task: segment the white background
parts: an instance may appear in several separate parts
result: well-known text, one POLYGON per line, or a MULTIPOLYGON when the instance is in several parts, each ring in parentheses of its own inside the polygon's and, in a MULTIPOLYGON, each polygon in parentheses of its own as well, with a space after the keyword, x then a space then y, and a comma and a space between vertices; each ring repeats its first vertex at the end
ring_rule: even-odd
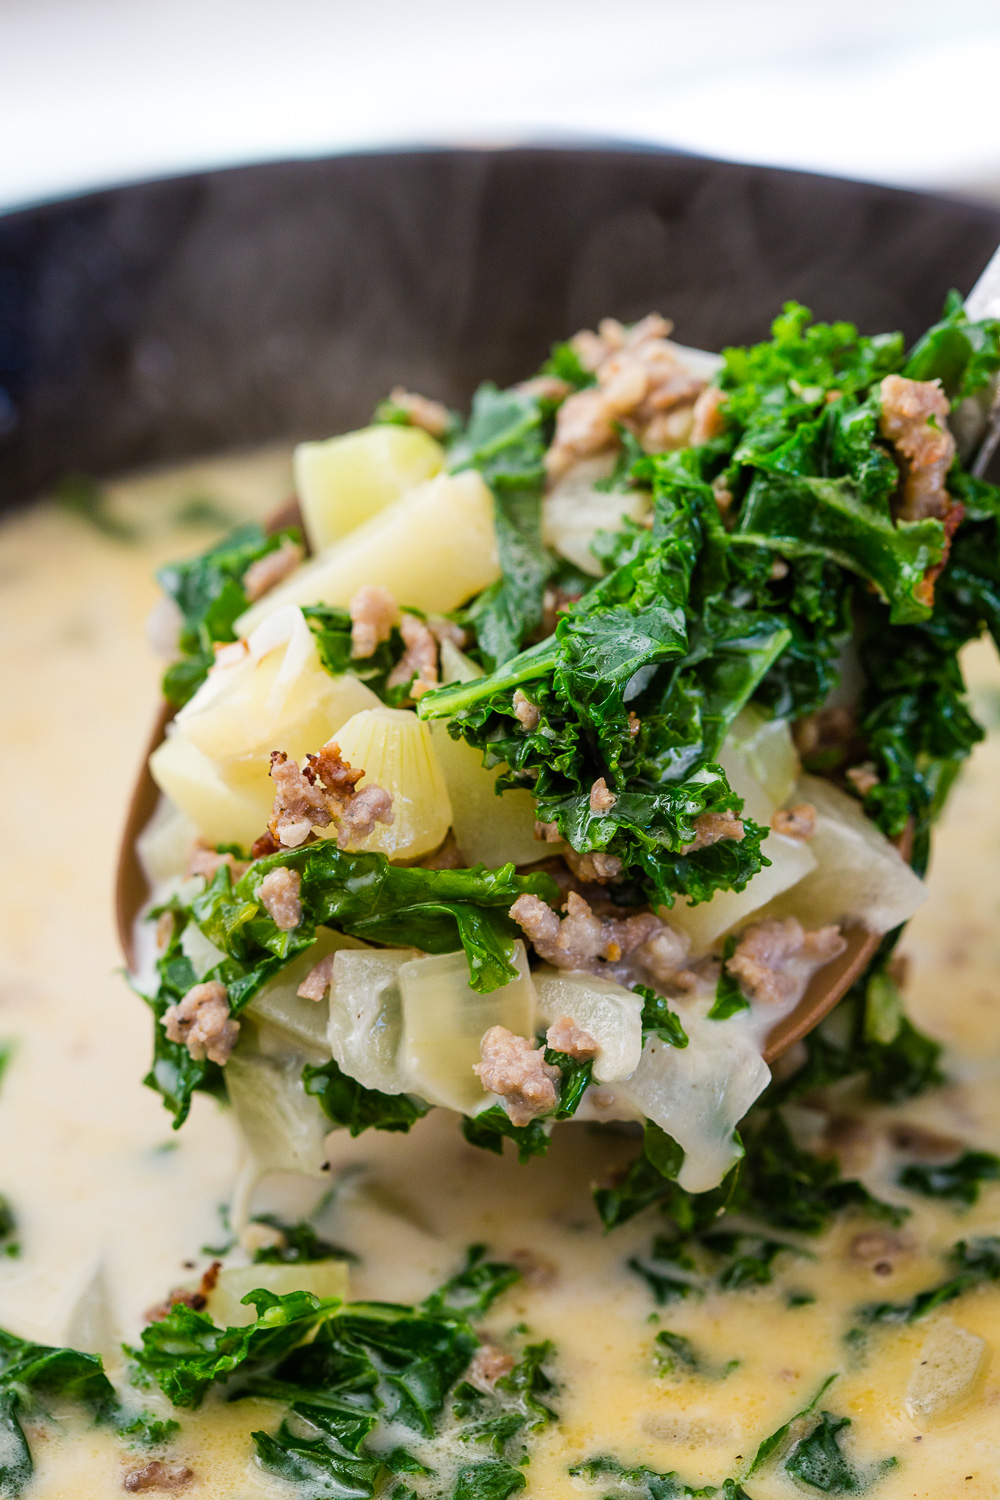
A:
POLYGON ((0 0, 0 209, 93 186, 213 165, 395 145, 558 141, 570 139, 639 141, 883 181, 1000 198, 1000 0, 647 0, 223 0, 0 0))

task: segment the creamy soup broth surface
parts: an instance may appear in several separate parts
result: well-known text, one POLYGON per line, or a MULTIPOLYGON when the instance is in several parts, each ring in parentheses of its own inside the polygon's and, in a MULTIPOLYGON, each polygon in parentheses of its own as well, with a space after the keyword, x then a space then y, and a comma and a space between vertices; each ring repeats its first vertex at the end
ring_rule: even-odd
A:
MULTIPOLYGON (((125 808, 157 701, 158 664, 145 643, 144 621, 157 596, 153 568, 206 544, 220 507, 234 520, 266 514, 290 492, 290 454, 271 452, 119 483, 109 490, 111 512, 138 531, 133 541, 107 535, 53 501, 35 504, 4 522, 0 555, 5 691, 1 792, 6 833, 0 906, 0 1040, 14 1047, 0 1090, 0 1187, 17 1213, 21 1255, 0 1261, 0 1324, 20 1336, 100 1351, 112 1376, 121 1371, 120 1341, 137 1339, 145 1309, 209 1264, 201 1248, 226 1238, 219 1219, 239 1166, 237 1140, 223 1107, 198 1096, 189 1123, 176 1135, 157 1097, 138 1083, 148 1064, 150 1015, 125 985, 113 922, 112 879, 125 808)), ((570 1464, 604 1453, 703 1485, 738 1473, 763 1437, 804 1406, 828 1374, 840 1372, 822 1405, 852 1420, 848 1451, 860 1467, 892 1455, 899 1461, 873 1488, 878 1500, 1000 1496, 1000 1285, 974 1290, 944 1309, 953 1322, 985 1339, 993 1355, 977 1398, 949 1420, 921 1432, 904 1412, 904 1395, 929 1324, 882 1329, 858 1359, 843 1342, 858 1304, 906 1298, 941 1279, 940 1252, 961 1237, 1000 1232, 1000 1185, 987 1185, 971 1210, 911 1197, 904 1252, 890 1265, 858 1262, 851 1241, 872 1223, 848 1216, 808 1247, 812 1258, 783 1256, 772 1284, 658 1307, 627 1261, 646 1252, 660 1223, 654 1210, 604 1236, 590 1201, 590 1186, 635 1155, 636 1141, 563 1125, 547 1158, 522 1167, 465 1145, 452 1115, 437 1110, 407 1135, 331 1136, 331 1198, 318 1219, 320 1230, 361 1258, 351 1274, 352 1297, 416 1301, 457 1268, 469 1243, 483 1240, 496 1255, 530 1250, 538 1269, 493 1306, 485 1328, 501 1336, 515 1324, 554 1344, 560 1421, 535 1438, 525 1494, 535 1500, 595 1491, 566 1475, 570 1464), (654 1337, 665 1326, 688 1337, 720 1367, 739 1361, 724 1380, 656 1375, 654 1337)), ((888 1121, 902 1119, 1000 1151, 1000 670, 992 646, 976 644, 964 659, 979 718, 995 727, 969 762, 936 835, 929 900, 911 924, 903 945, 912 962, 905 996, 912 1020, 946 1045, 950 1085, 895 1108, 867 1105, 864 1181, 875 1193, 899 1199, 881 1145, 888 1121)), ((249 1431, 278 1426, 277 1404, 210 1397, 198 1412, 184 1412, 172 1454, 194 1472, 181 1494, 237 1500, 293 1493, 256 1466, 249 1431)), ((137 1456, 109 1431, 71 1419, 29 1428, 36 1470, 27 1493, 34 1500, 116 1497, 137 1456)), ((314 1206, 297 1183, 271 1181, 256 1206, 294 1214, 314 1206)), ((746 1482, 755 1500, 806 1494, 778 1466, 746 1482)), ((169 1407, 154 1391, 144 1405, 167 1416, 169 1407)))

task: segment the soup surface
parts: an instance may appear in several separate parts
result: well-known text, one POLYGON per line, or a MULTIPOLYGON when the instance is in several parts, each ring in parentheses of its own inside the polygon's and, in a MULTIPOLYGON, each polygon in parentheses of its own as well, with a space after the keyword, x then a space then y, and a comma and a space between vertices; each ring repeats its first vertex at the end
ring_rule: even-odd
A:
MULTIPOLYGON (((900 1191, 889 1137, 901 1120, 987 1151, 1000 1151, 1000 672, 991 646, 969 649, 965 663, 979 718, 995 728, 971 758, 936 835, 929 898, 903 941, 911 961, 905 999, 914 1022, 945 1044, 948 1085, 895 1107, 844 1101, 853 1123, 842 1164, 875 1192, 912 1210, 898 1231, 845 1214, 828 1233, 777 1256, 772 1281, 659 1305, 629 1260, 647 1256, 660 1223, 654 1210, 604 1236, 590 1201, 590 1187, 635 1155, 634 1139, 561 1126, 548 1157, 523 1167, 466 1146, 451 1115, 436 1110, 407 1136, 331 1137, 331 1185, 315 1219, 322 1232, 360 1257, 350 1276, 352 1297, 417 1301, 454 1270, 473 1241, 521 1261, 528 1272, 488 1313, 485 1331, 553 1341, 559 1420, 533 1439, 525 1493, 536 1500, 593 1490, 567 1469, 598 1454, 680 1476, 693 1487, 743 1474, 760 1441, 804 1407, 833 1374, 821 1407, 851 1421, 841 1446, 860 1474, 893 1457, 872 1487, 879 1500, 1000 1496, 1000 1283, 973 1288, 927 1318, 848 1339, 859 1305, 904 1300, 942 1281, 942 1255, 957 1241, 1000 1231, 1000 1184, 986 1184, 972 1207, 900 1191), (986 1340, 987 1365, 970 1398, 935 1423, 915 1425, 905 1398, 926 1341, 943 1319, 986 1340), (665 1329, 690 1339, 700 1368, 659 1373, 655 1337, 665 1329)), ((209 464, 116 485, 95 519, 45 501, 4 523, 0 561, 6 704, 1 792, 6 840, 0 907, 0 1040, 12 1048, 0 1090, 0 1189, 16 1213, 19 1254, 0 1260, 0 1324, 20 1336, 102 1352, 111 1375, 123 1370, 120 1341, 136 1341, 146 1308, 207 1267, 239 1164, 237 1142, 224 1108, 202 1095, 178 1136, 156 1097, 138 1085, 148 1057, 149 1015, 124 984, 112 917, 112 878, 124 810, 158 696, 158 664, 146 645, 142 624, 156 597, 152 568, 198 547, 230 520, 267 514, 290 490, 290 456, 284 452, 209 464)), ((193 1472, 181 1493, 238 1499, 294 1493, 256 1466, 250 1430, 275 1430, 281 1409, 262 1399, 229 1404, 213 1396, 182 1422, 169 1454, 193 1472)), ((26 1494, 39 1500, 121 1495, 124 1477, 146 1461, 111 1431, 72 1419, 29 1427, 36 1472, 26 1494)), ((314 1188, 271 1180, 256 1205, 294 1216, 317 1208, 314 1188)), ((745 1481, 754 1500, 808 1494, 776 1463, 745 1481)), ((151 1392, 146 1407, 169 1415, 167 1403, 151 1392)), ((801 1130, 826 1123, 800 1109, 801 1130)))

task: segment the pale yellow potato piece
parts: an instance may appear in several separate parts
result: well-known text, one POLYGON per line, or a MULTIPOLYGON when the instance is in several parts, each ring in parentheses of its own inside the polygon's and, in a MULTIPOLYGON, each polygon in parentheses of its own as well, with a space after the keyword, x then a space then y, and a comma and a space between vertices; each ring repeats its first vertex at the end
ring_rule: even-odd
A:
POLYGON ((179 732, 169 735, 150 757, 149 770, 156 784, 188 817, 198 833, 210 843, 235 843, 247 848, 264 831, 273 802, 273 787, 269 786, 265 795, 255 788, 235 788, 224 780, 217 765, 179 732))
MULTIPOLYGON (((817 809, 816 831, 809 844, 818 867, 794 888, 768 904, 767 917, 795 916, 808 928, 839 922, 860 924, 877 933, 887 932, 909 919, 926 898, 927 887, 864 812, 859 802, 820 777, 801 776, 791 800, 810 803, 817 809)), ((764 847, 770 853, 771 838, 764 847)))
MULTIPOLYGON (((777 896, 794 888, 817 867, 816 857, 809 843, 772 832, 762 843, 762 850, 771 863, 752 878, 742 892, 727 890, 717 892, 709 901, 692 905, 679 896, 672 909, 661 911, 666 920, 689 937, 693 954, 704 954, 725 934, 752 919, 777 896)), ((794 898, 789 896, 790 905, 795 909, 794 898)))
POLYGON ((349 1290, 349 1272, 347 1262, 338 1258, 312 1262, 298 1263, 270 1263, 228 1268, 221 1271, 215 1288, 209 1296, 205 1310, 216 1325, 223 1327, 242 1327, 254 1322, 258 1314, 252 1304, 244 1305, 241 1299, 251 1291, 263 1289, 282 1296, 295 1291, 310 1292, 322 1299, 338 1298, 346 1301, 349 1290))
MULTIPOLYGON (((390 859, 414 861, 438 847, 445 837, 452 820, 452 805, 427 725, 410 710, 396 710, 381 706, 358 713, 339 729, 336 736, 343 760, 356 769, 363 768, 366 774, 357 784, 358 791, 369 784, 377 784, 391 794, 393 820, 390 824, 376 823, 371 835, 350 848, 385 854, 390 859)), ((336 823, 326 832, 336 834, 336 823)))
POLYGON ((787 720, 771 718, 753 706, 748 706, 737 716, 719 754, 719 762, 725 771, 731 787, 744 801, 744 812, 757 822, 767 825, 776 809, 790 798, 801 769, 799 759, 787 720))
POLYGON ((403 1012, 403 1031, 400 1058, 412 1091, 431 1103, 472 1116, 495 1102, 472 1069, 481 1059, 481 1039, 490 1028, 499 1024, 514 1033, 533 1039, 536 1001, 523 942, 516 942, 517 979, 486 995, 479 995, 468 985, 468 964, 464 952, 420 958, 404 964, 398 969, 403 1012))
POLYGON ((395 424, 379 424, 324 441, 301 443, 295 448, 293 462, 295 485, 311 550, 319 552, 371 518, 410 489, 441 471, 445 455, 441 444, 420 428, 395 424))
POLYGON ((926 1429, 945 1419, 957 1417, 981 1387, 990 1356, 989 1348, 984 1339, 960 1326, 948 1317, 940 1317, 933 1324, 920 1350, 909 1380, 904 1403, 907 1414, 916 1426, 926 1429))
POLYGON ((447 786, 452 808, 452 827, 464 859, 470 866, 480 862, 494 869, 510 861, 517 865, 532 863, 559 852, 566 846, 561 842, 550 844, 535 838, 536 810, 535 800, 527 790, 506 791, 498 797, 494 789, 501 768, 486 769, 482 763, 482 752, 463 741, 452 740, 444 720, 428 721, 436 754, 447 786))
POLYGON ((493 496, 478 472, 469 469, 456 475, 441 474, 413 489, 304 566, 250 608, 237 622, 238 633, 246 635, 275 610, 288 603, 348 606, 355 592, 365 584, 385 586, 400 603, 428 612, 447 613, 499 578, 500 568, 493 522, 493 496))
POLYGON ((614 466, 614 457, 603 456, 578 462, 546 496, 543 502, 542 526, 545 543, 584 572, 598 578, 605 571, 590 549, 598 531, 620 531, 624 519, 641 520, 648 512, 652 501, 649 493, 641 490, 611 491, 596 489, 597 482, 608 477, 614 466))
POLYGON ((593 1078, 599 1082, 610 1082, 628 1078, 638 1066, 642 1052, 642 997, 610 980, 583 972, 562 972, 544 967, 533 973, 540 1022, 547 1026, 566 1015, 591 1036, 599 1048, 593 1063, 593 1078))
POLYGON ((419 957, 418 950, 411 948, 372 948, 362 951, 343 951, 336 957, 330 996, 327 1038, 329 1050, 341 1068, 365 1087, 391 1094, 406 1093, 410 1086, 398 1060, 402 1026, 402 1007, 399 982, 400 966, 419 957))
POLYGON ((347 719, 380 700, 352 673, 331 676, 321 664, 311 632, 298 611, 291 612, 296 618, 292 639, 278 645, 256 660, 251 653, 232 667, 215 667, 202 687, 178 715, 168 732, 168 740, 151 757, 150 768, 155 780, 210 842, 235 842, 247 847, 263 832, 272 811, 275 789, 269 775, 271 750, 280 749, 299 762, 329 739, 347 719))
MULTIPOLYGON (((259 1174, 275 1171, 297 1172, 320 1178, 325 1160, 324 1141, 333 1126, 315 1097, 306 1094, 301 1077, 304 1064, 313 1059, 297 1051, 275 1051, 273 1056, 254 1049, 248 1036, 246 1046, 242 1040, 226 1064, 224 1076, 235 1121, 259 1174)), ((260 1039, 266 1042, 267 1034, 263 1032, 260 1039)))
POLYGON ((328 999, 315 1001, 297 996, 297 989, 314 965, 329 954, 344 949, 366 950, 366 945, 357 939, 325 927, 319 927, 312 946, 294 959, 263 987, 247 1006, 247 1014, 277 1030, 295 1044, 324 1057, 330 1056, 327 1035, 329 1011, 328 999))
MULTIPOLYGON (((190 741, 219 764, 232 768, 236 775, 250 776, 258 764, 268 765, 271 749, 281 749, 297 760, 318 749, 342 723, 363 708, 375 706, 381 700, 352 673, 332 675, 323 667, 310 632, 307 652, 293 664, 293 675, 281 682, 288 647, 279 645, 256 662, 249 658, 221 676, 221 684, 212 697, 197 694, 176 717, 177 727, 190 741)), ((214 689, 216 668, 204 687, 214 689)))

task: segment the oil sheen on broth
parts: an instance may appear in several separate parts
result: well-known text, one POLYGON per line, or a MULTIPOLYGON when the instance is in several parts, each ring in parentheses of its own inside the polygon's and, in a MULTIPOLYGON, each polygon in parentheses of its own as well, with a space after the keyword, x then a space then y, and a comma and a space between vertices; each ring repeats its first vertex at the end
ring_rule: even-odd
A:
MULTIPOLYGON (((151 567, 205 544, 192 500, 206 495, 236 518, 264 514, 289 492, 289 455, 272 453, 119 484, 110 492, 113 509, 139 529, 134 542, 117 541, 46 501, 5 523, 0 584, 9 711, 2 740, 5 853, 1 908, 0 1038, 16 1048, 0 1090, 0 1133, 5 1142, 0 1186, 18 1213, 22 1255, 0 1262, 0 1324, 23 1336, 102 1351, 113 1375, 120 1339, 135 1340, 146 1308, 204 1269, 238 1165, 238 1148, 224 1110, 200 1096, 185 1131, 173 1137, 158 1099, 136 1084, 145 1066, 149 1020, 125 989, 111 918, 111 878, 124 807, 157 698, 157 664, 145 646, 142 624, 156 597, 151 567)), ((984 1339, 994 1355, 975 1400, 925 1431, 906 1416, 904 1397, 929 1325, 883 1329, 859 1363, 843 1341, 858 1303, 902 1300, 940 1279, 941 1251, 958 1239, 1000 1230, 1000 1185, 987 1185, 971 1210, 915 1198, 891 1263, 859 1258, 852 1246, 868 1222, 844 1217, 803 1256, 782 1256, 771 1285, 691 1299, 659 1311, 627 1260, 648 1250, 657 1219, 648 1213, 606 1237, 596 1222, 588 1189, 634 1154, 634 1141, 561 1126, 548 1157, 523 1168, 466 1146, 452 1116, 437 1110, 408 1135, 331 1138, 333 1198, 320 1227, 361 1257, 351 1276, 352 1296, 415 1301, 455 1269, 468 1243, 484 1240, 497 1255, 530 1250, 537 1269, 494 1306, 486 1326, 500 1334, 517 1323, 555 1344, 560 1421, 538 1436, 526 1477, 532 1500, 578 1493, 567 1467, 602 1452, 704 1485, 738 1472, 762 1438, 803 1407, 829 1373, 840 1372, 826 1404, 852 1419, 851 1453, 861 1467, 893 1454, 900 1462, 877 1482, 878 1500, 1000 1496, 1000 1287, 968 1293, 941 1313, 984 1339), (740 1361, 723 1380, 657 1376, 653 1340, 662 1326, 689 1337, 715 1366, 740 1361)), ((915 1023, 947 1044, 950 1085, 896 1108, 869 1105, 851 1146, 868 1187, 893 1198, 884 1142, 890 1121, 906 1120, 987 1150, 1000 1148, 1000 943, 996 897, 1000 861, 1000 671, 991 648, 971 648, 965 663, 980 717, 997 727, 973 755, 936 835, 930 899, 913 920, 903 946, 912 959, 906 999, 915 1023)), ((183 1419, 173 1454, 194 1471, 184 1495, 239 1499, 291 1493, 255 1466, 249 1431, 278 1423, 276 1404, 213 1398, 183 1419)), ((121 1495, 123 1473, 137 1461, 109 1431, 71 1423, 30 1432, 37 1471, 27 1493, 38 1500, 121 1495)), ((779 1466, 752 1479, 754 1500, 803 1494, 779 1466)), ((294 1184, 273 1183, 274 1206, 294 1208, 294 1184)))

